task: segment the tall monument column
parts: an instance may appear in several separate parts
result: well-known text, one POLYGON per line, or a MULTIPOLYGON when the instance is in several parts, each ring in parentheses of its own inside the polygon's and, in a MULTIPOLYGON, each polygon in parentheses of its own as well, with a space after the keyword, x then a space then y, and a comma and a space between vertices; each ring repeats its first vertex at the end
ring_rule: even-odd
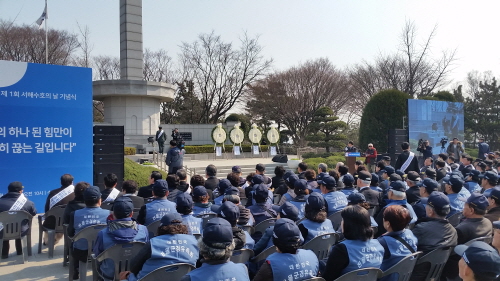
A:
POLYGON ((121 125, 125 127, 125 145, 144 144, 147 137, 154 135, 160 123, 160 103, 173 101, 175 89, 172 84, 160 82, 143 81, 143 57, 142 34, 142 0, 120 0, 120 80, 102 80, 93 82, 93 100, 101 100, 104 104, 104 122, 113 125, 121 125))

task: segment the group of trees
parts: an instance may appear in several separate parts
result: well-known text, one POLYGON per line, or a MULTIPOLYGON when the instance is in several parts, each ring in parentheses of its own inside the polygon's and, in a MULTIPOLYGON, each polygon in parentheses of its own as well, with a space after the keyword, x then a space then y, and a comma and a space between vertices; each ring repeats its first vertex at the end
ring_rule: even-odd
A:
MULTIPOLYGON (((457 87, 452 93, 439 91, 449 83, 448 76, 455 59, 456 50, 444 50, 440 56, 431 56, 431 46, 436 33, 435 27, 422 42, 418 41, 415 23, 409 21, 402 29, 399 47, 392 53, 378 55, 373 61, 366 61, 344 69, 339 69, 327 58, 312 59, 286 69, 272 70, 272 59, 264 57, 258 38, 243 34, 238 43, 227 42, 214 33, 201 34, 192 42, 183 42, 176 61, 163 49, 158 50, 144 49, 143 80, 171 83, 177 88, 174 102, 161 104, 161 123, 216 123, 226 120, 240 120, 245 128, 254 123, 267 130, 269 125, 275 122, 282 133, 282 140, 289 138, 299 145, 323 146, 329 148, 340 147, 347 138, 356 141, 358 134, 357 129, 366 112, 376 112, 379 117, 372 119, 370 127, 361 124, 360 147, 369 142, 378 142, 378 148, 383 151, 387 141, 375 141, 372 136, 389 125, 399 127, 402 121, 397 118, 389 118, 393 112, 385 110, 388 104, 406 96, 410 98, 458 101, 465 103, 467 140, 471 142, 480 137, 484 137, 492 143, 500 143, 500 138, 497 134, 500 94, 496 79, 489 74, 470 73, 466 85, 457 87), (366 106, 370 99, 375 99, 374 106, 366 106)), ((94 80, 120 79, 120 62, 118 57, 92 54, 93 46, 88 27, 80 27, 78 35, 62 30, 49 29, 49 63, 92 67, 94 80)), ((45 63, 45 32, 33 26, 23 25, 19 26, 9 22, 0 21, 0 59, 45 63)), ((94 101, 94 121, 103 121, 103 102, 94 101)))

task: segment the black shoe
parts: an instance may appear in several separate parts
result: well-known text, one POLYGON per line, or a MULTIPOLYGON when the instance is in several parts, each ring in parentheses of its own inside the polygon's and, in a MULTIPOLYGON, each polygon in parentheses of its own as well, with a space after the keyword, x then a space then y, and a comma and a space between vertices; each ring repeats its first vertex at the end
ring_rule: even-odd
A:
POLYGON ((75 271, 73 274, 73 280, 78 280, 79 278, 79 271, 75 271))

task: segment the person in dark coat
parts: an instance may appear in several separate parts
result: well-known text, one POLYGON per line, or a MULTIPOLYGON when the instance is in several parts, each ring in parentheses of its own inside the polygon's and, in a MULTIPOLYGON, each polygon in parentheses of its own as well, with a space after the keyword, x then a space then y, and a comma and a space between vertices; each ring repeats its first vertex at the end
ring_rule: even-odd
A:
MULTIPOLYGON (((75 198, 73 182, 74 179, 72 175, 68 174, 65 174, 60 177, 61 187, 50 191, 47 197, 45 207, 45 213, 54 207, 58 206, 62 206, 66 205, 75 198)), ((53 216, 44 219, 43 226, 49 229, 54 229, 56 225, 56 218, 53 216)), ((63 233, 56 233, 54 245, 56 245, 64 235, 63 233)), ((47 231, 44 231, 43 236, 43 243, 45 246, 48 242, 48 238, 47 231)))
POLYGON ((408 173, 406 180, 406 182, 409 187, 406 191, 407 202, 410 204, 414 205, 420 198, 421 197, 419 188, 417 185, 421 180, 420 176, 417 172, 413 171, 412 171, 408 173))
POLYGON ((83 194, 86 188, 90 187, 90 184, 86 182, 80 182, 75 185, 74 193, 76 197, 66 205, 65 211, 63 217, 63 224, 69 224, 70 222, 70 217, 71 213, 77 210, 82 209, 86 207, 84 200, 83 194))
POLYGON ((178 148, 177 146, 177 142, 173 140, 171 141, 170 142, 170 148, 167 154, 165 161, 169 168, 168 174, 174 174, 178 171, 176 170, 182 169, 183 165, 183 159, 185 151, 178 148))
MULTIPOLYGON (((15 182, 9 183, 8 188, 8 193, 4 195, 0 198, 0 212, 9 211, 26 211, 34 217, 37 213, 34 203, 26 198, 23 193, 24 187, 21 182, 15 182)), ((1 258, 4 259, 8 258, 8 254, 10 249, 10 245, 9 240, 5 240, 3 243, 1 258)), ((20 239, 16 239, 15 243, 17 255, 22 255, 22 245, 20 239)), ((27 221, 22 221, 22 236, 25 236, 28 232, 29 226, 27 221)), ((1 231, 0 235, 4 235, 1 231)))
POLYGON ((164 144, 167 138, 166 135, 161 126, 158 126, 159 130, 156 132, 155 139, 158 143, 159 149, 159 153, 163 154, 164 148, 164 144))
POLYGON ((137 191, 137 183, 133 180, 128 180, 122 183, 122 191, 125 193, 121 196, 130 198, 133 204, 134 208, 134 213, 138 213, 141 208, 144 204, 145 203, 143 198, 136 195, 137 191))
POLYGON ((139 189, 137 196, 144 198, 150 198, 154 195, 152 193, 153 189, 154 181, 162 179, 162 174, 158 171, 153 171, 150 176, 149 179, 149 185, 141 187, 139 189))
POLYGON ((408 174, 409 171, 414 171, 419 172, 419 166, 418 161, 413 152, 410 151, 410 146, 408 142, 404 142, 401 146, 403 151, 398 157, 396 161, 395 168, 397 170, 403 170, 401 169, 409 157, 412 157, 412 159, 408 166, 404 171, 405 174, 408 174))
POLYGON ((357 176, 357 185, 360 193, 361 193, 365 196, 366 200, 370 205, 370 208, 379 208, 382 204, 383 206, 383 195, 382 193, 372 189, 370 187, 372 176, 369 172, 365 171, 361 171, 357 176))
POLYGON ((490 151, 489 145, 486 143, 485 143, 483 138, 479 138, 481 139, 478 139, 478 158, 485 160, 486 158, 486 156, 490 151))
POLYGON ((205 183, 204 185, 207 190, 211 190, 213 191, 217 189, 219 183, 219 179, 215 176, 217 176, 217 170, 216 166, 211 164, 206 167, 206 178, 205 183))
POLYGON ((485 218, 489 219, 492 223, 493 222, 500 220, 500 187, 494 187, 487 198, 489 203, 488 209, 485 218))

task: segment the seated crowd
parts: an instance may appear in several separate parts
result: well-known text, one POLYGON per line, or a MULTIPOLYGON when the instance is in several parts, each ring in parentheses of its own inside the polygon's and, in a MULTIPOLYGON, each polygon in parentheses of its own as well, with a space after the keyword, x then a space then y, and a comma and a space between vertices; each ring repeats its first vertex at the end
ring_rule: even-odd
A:
MULTIPOLYGON (((330 171, 325 163, 318 164, 318 174, 305 163, 299 163, 298 175, 277 165, 272 178, 265 175, 265 165, 258 164, 254 173, 242 178, 241 167, 235 166, 225 179, 218 179, 215 165, 207 166, 205 176, 194 174, 187 183, 186 171, 180 170, 163 180, 160 172, 151 172, 148 186, 138 188, 134 181, 125 181, 119 191, 116 176, 109 173, 104 179, 104 190, 82 181, 73 186, 73 177, 68 174, 61 176, 61 187, 52 191, 47 199, 46 212, 55 206, 66 205, 64 218, 70 238, 90 225, 107 224, 98 234, 93 248, 89 249, 85 241, 79 240, 71 245, 73 258, 86 263, 89 250, 97 256, 114 245, 141 241, 146 245, 131 259, 129 271, 120 272, 120 280, 138 280, 159 267, 185 262, 196 268, 183 277, 183 281, 194 280, 304 280, 317 276, 329 281, 355 270, 372 267, 385 271, 413 253, 422 252, 421 256, 443 247, 456 247, 449 257, 440 280, 496 280, 500 272, 500 193, 499 178, 495 165, 472 159, 465 154, 463 163, 457 164, 444 154, 432 161, 424 161, 424 166, 419 171, 395 169, 387 157, 377 163, 372 174, 362 162, 356 163, 356 171, 351 174, 346 166, 340 162, 330 171), (329 250, 328 257, 319 260, 314 252, 307 249, 307 243, 317 237, 331 235, 340 238, 329 250), (229 260, 236 250, 251 249, 256 256, 275 245, 276 251, 261 260, 253 259, 245 263, 234 263, 229 260), (254 232, 254 227, 271 219, 276 221, 266 229, 254 232), (493 243, 475 242, 465 247, 472 239, 490 237, 493 243), (146 227, 158 221, 158 228, 152 232, 146 227), (452 225, 453 219, 459 215, 459 220, 452 225), (442 170, 445 174, 438 180, 442 170)), ((0 211, 24 210, 34 215, 36 211, 32 202, 22 195, 24 188, 20 182, 13 182, 8 187, 8 193, 0 199, 0 211)), ((112 261, 105 260, 99 264, 99 272, 107 279, 113 280, 116 270, 112 261)), ((430 264, 417 264, 410 280, 425 280, 430 268, 430 264)), ((9 242, 3 241, 2 259, 8 258, 9 242)), ((79 279, 79 263, 75 261, 73 279, 79 279)), ((397 275, 388 275, 383 281, 397 280, 397 275)), ((46 219, 43 225, 50 229, 54 222, 46 219)), ((18 255, 22 252, 20 241, 15 241, 18 255)))

